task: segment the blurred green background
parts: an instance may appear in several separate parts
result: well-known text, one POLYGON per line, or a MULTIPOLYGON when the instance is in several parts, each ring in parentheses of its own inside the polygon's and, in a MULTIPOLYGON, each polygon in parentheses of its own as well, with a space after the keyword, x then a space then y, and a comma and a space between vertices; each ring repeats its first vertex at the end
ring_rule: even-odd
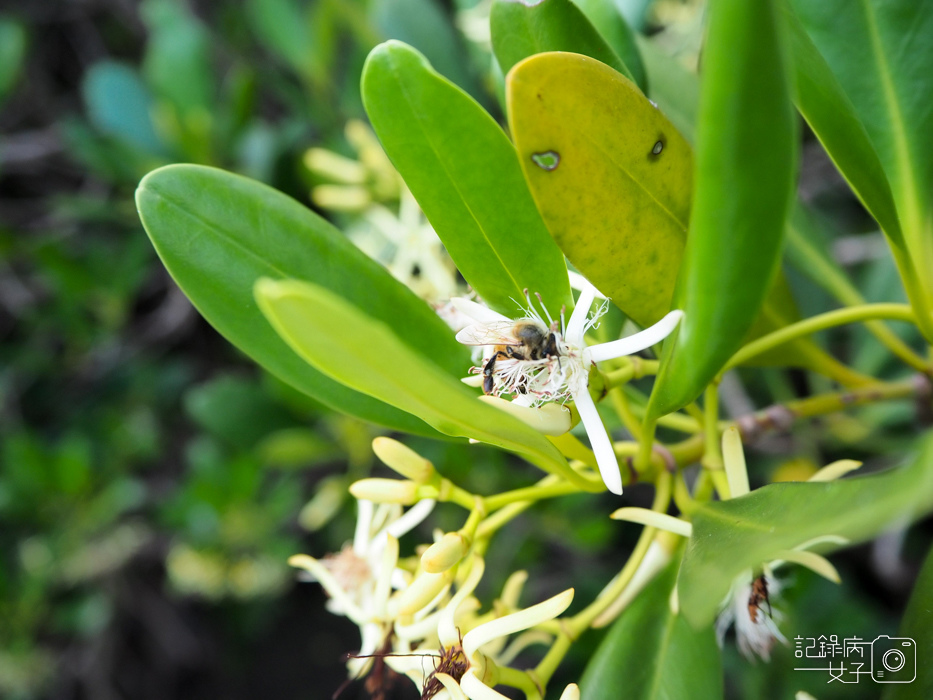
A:
MULTIPOLYGON (((369 49, 386 38, 400 38, 421 50, 437 68, 501 118, 488 44, 488 2, 427 0, 142 0, 52 0, 0 4, 0 698, 327 698, 343 682, 342 655, 359 644, 354 625, 325 612, 319 586, 298 584, 285 562, 290 553, 337 551, 352 534, 354 515, 345 486, 378 468, 369 447, 378 429, 335 414, 262 373, 209 328, 169 279, 138 222, 131 194, 140 178, 154 167, 177 161, 216 165, 266 182, 310 205, 309 189, 324 182, 306 164, 306 149, 319 146, 355 158, 344 131, 349 120, 364 117, 359 95, 359 74, 369 49)), ((512 569, 534 568, 528 601, 576 584, 580 602, 592 598, 624 561, 636 533, 606 519, 592 519, 593 498, 582 495, 547 504, 522 517, 496 541, 480 595, 490 599, 512 569)), ((865 546, 837 558, 847 586, 836 588, 801 574, 789 593, 797 632, 893 634, 929 535, 927 527, 896 547, 865 546)), ((882 464, 913 435, 914 414, 910 406, 891 404, 796 427, 793 434, 769 440, 750 456, 759 482, 843 455, 882 464), (781 457, 791 451, 805 456, 790 465, 781 457)), ((806 143, 801 195, 834 217, 837 237, 826 242, 872 301, 903 297, 882 239, 812 138, 806 143)), ((536 471, 491 450, 405 437, 448 477, 484 494, 529 482, 536 471)), ((702 28, 702 2, 617 0, 614 8, 665 52, 694 65, 702 28)), ((875 697, 871 686, 834 692, 820 679, 792 673, 792 651, 778 650, 773 665, 751 667, 727 646, 728 691, 736 697, 784 697, 804 686, 819 697, 875 697)), ((857 328, 833 335, 834 348, 861 371, 885 374, 888 357, 857 328)), ((734 398, 796 394, 803 379, 794 372, 758 372, 734 398)), ((828 309, 832 301, 805 277, 788 270, 804 314, 828 309)), ((577 677, 599 634, 582 639, 553 682, 555 689, 577 677)), ((431 526, 457 528, 460 511, 442 506, 410 543, 429 540, 431 526)), ((651 494, 627 489, 628 502, 643 505, 651 494)), ((389 697, 418 697, 406 680, 389 697)), ((340 226, 355 225, 353 213, 330 213, 340 226)), ((354 685, 343 697, 365 695, 354 685)))

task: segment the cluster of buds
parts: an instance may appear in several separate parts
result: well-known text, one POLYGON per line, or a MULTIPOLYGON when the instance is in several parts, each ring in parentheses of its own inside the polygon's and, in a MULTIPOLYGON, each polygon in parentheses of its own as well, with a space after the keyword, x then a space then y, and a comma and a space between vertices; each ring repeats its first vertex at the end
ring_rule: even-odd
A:
MULTIPOLYGON (((351 679, 365 674, 377 659, 395 673, 409 677, 426 697, 474 700, 505 697, 493 689, 499 680, 501 668, 508 665, 528 644, 553 641, 553 633, 535 628, 563 614, 574 598, 571 588, 541 603, 522 610, 517 606, 527 575, 523 570, 509 577, 498 600, 487 613, 473 594, 485 571, 484 558, 474 549, 472 536, 477 519, 472 518, 460 532, 436 533, 433 543, 421 549, 420 557, 401 558, 398 539, 420 525, 433 509, 436 500, 419 497, 419 490, 436 493, 440 478, 430 462, 403 445, 386 437, 374 440, 374 450, 382 461, 406 479, 362 479, 351 486, 351 492, 357 499, 358 518, 353 542, 337 553, 318 559, 303 554, 291 557, 290 563, 323 586, 329 595, 328 610, 347 617, 360 628, 361 648, 347 663, 351 679)), ((564 695, 569 700, 575 698, 576 686, 571 686, 564 695)))

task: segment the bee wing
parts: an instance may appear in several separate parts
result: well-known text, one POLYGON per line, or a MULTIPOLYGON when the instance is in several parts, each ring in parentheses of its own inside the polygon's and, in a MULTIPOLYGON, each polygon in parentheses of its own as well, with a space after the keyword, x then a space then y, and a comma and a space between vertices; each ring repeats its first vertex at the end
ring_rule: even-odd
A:
POLYGON ((479 346, 486 345, 508 345, 517 346, 523 343, 512 334, 513 321, 499 321, 490 323, 470 325, 458 332, 455 339, 462 344, 479 346))

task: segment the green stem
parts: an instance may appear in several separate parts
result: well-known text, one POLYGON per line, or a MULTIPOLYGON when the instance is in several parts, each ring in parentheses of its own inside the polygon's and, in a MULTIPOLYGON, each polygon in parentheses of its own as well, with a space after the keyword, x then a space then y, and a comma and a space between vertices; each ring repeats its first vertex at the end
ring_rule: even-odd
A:
POLYGON ((916 323, 916 318, 910 306, 901 304, 882 303, 839 309, 812 317, 787 326, 760 338, 742 347, 730 360, 724 368, 723 372, 788 342, 801 338, 816 332, 837 326, 874 319, 888 319, 916 323))
POLYGON ((702 463, 705 469, 723 469, 723 462, 720 447, 720 433, 718 427, 719 410, 718 405, 718 384, 714 382, 708 385, 705 392, 704 411, 704 438, 705 448, 702 463))
POLYGON ((542 696, 541 690, 533 678, 525 671, 503 666, 498 666, 499 682, 505 685, 521 690, 527 700, 541 700, 542 696))
POLYGON ((548 477, 534 486, 512 490, 485 498, 485 505, 489 511, 494 511, 516 502, 525 501, 531 502, 580 492, 581 490, 575 485, 565 481, 558 481, 557 478, 548 477))

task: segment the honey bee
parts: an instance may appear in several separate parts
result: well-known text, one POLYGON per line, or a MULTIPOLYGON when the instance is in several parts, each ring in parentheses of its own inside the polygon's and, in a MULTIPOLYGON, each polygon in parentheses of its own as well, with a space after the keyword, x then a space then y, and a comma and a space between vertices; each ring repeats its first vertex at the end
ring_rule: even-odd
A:
POLYGON ((762 603, 766 603, 768 607, 768 614, 773 617, 771 607, 766 576, 763 574, 753 580, 748 601, 748 611, 750 619, 754 623, 758 622, 757 616, 762 603))
MULTIPOLYGON (((505 321, 469 326, 458 333, 457 340, 464 344, 482 346, 486 345, 493 346, 493 353, 483 366, 483 389, 485 394, 493 394, 495 367, 498 360, 511 359, 522 361, 560 358, 558 343, 558 323, 553 321, 549 327, 537 319, 524 318, 514 321, 505 321)), ((522 393, 524 388, 520 385, 515 388, 522 393)))

